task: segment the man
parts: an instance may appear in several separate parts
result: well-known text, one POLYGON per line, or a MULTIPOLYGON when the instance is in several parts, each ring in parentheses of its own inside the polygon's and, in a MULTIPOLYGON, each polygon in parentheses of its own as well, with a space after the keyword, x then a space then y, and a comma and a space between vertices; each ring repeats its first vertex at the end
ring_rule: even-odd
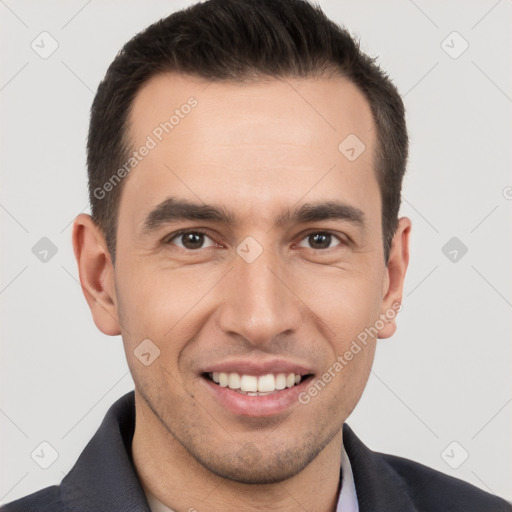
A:
POLYGON ((505 501, 412 461, 370 451, 344 423, 362 396, 372 364, 377 339, 393 335, 408 261, 409 219, 397 219, 408 144, 402 101, 389 79, 357 46, 348 34, 328 20, 320 10, 301 0, 209 0, 161 20, 128 42, 109 68, 93 102, 88 145, 88 168, 92 216, 80 214, 74 223, 73 242, 83 290, 97 327, 107 335, 121 335, 136 389, 115 403, 74 467, 59 486, 49 487, 5 506, 4 511, 219 511, 223 510, 392 511, 503 511, 512 509, 505 501))

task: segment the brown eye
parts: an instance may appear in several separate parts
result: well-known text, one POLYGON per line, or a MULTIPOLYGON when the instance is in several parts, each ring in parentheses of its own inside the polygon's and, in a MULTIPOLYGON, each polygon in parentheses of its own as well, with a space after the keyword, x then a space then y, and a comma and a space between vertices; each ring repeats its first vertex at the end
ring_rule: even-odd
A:
POLYGON ((312 249, 317 250, 329 249, 337 245, 340 245, 341 243, 340 239, 334 235, 328 232, 315 232, 308 235, 307 234, 298 246, 304 247, 308 247, 312 249), (333 246, 331 245, 333 241, 339 242, 333 246), (309 245, 303 245, 304 241, 309 245))
POLYGON ((197 249, 201 248, 204 242, 204 235, 199 233, 192 232, 186 233, 181 235, 181 240, 185 248, 190 249, 197 249))
POLYGON ((320 249, 324 249, 329 247, 331 242, 331 235, 329 234, 317 233, 319 234, 315 234, 309 235, 309 242, 312 246, 313 248, 320 249))
POLYGON ((178 233, 168 240, 165 244, 173 244, 183 248, 187 250, 196 250, 201 249, 208 246, 212 246, 216 244, 204 233, 199 231, 185 231, 178 233), (206 240, 210 240, 210 244, 206 246, 204 245, 206 240))

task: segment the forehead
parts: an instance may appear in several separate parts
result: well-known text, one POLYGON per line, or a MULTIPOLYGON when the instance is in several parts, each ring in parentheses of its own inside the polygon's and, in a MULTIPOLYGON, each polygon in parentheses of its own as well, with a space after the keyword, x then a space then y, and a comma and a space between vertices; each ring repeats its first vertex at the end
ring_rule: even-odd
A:
POLYGON ((365 194, 379 195, 373 167, 376 136, 373 120, 368 102, 357 88, 343 78, 289 78, 264 80, 242 84, 223 81, 209 82, 202 79, 170 73, 154 76, 145 84, 134 99, 129 120, 129 133, 132 149, 142 154, 129 173, 121 198, 120 213, 131 213, 133 222, 140 223, 142 214, 169 196, 182 196, 195 201, 230 205, 242 210, 256 222, 255 211, 261 216, 280 205, 288 207, 307 195, 307 199, 335 199, 344 194, 357 203, 363 201, 365 194), (365 149, 355 161, 353 153, 365 149))

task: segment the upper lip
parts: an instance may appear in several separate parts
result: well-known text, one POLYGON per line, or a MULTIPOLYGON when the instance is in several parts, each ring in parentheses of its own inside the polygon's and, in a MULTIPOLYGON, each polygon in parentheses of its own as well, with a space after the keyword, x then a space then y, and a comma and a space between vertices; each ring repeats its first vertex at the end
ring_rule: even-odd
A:
POLYGON ((226 361, 210 365, 204 369, 201 373, 211 373, 215 372, 234 373, 257 376, 269 374, 277 374, 282 373, 287 374, 294 373, 302 376, 313 373, 311 368, 303 364, 293 362, 280 359, 275 359, 264 361, 260 361, 244 359, 226 361))

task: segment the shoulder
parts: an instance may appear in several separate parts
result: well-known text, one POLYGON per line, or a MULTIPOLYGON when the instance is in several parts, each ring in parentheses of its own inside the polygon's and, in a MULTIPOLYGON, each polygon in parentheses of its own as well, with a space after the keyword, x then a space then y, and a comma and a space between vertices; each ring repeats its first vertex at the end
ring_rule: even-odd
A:
POLYGON ((453 477, 408 459, 392 455, 378 453, 385 461, 400 477, 414 503, 421 504, 422 510, 429 511, 441 510, 450 511, 460 510, 486 512, 512 512, 512 506, 504 500, 494 495, 484 491, 462 480, 453 477))
POLYGON ((419 512, 512 512, 512 506, 504 500, 475 486, 414 461, 401 457, 371 450, 358 438, 348 425, 344 423, 343 432, 343 443, 349 458, 354 479, 359 507, 362 512, 370 511, 419 512))
POLYGON ((24 497, 9 503, 0 507, 0 512, 68 512, 68 510, 61 501, 59 486, 55 485, 37 491, 24 497))

